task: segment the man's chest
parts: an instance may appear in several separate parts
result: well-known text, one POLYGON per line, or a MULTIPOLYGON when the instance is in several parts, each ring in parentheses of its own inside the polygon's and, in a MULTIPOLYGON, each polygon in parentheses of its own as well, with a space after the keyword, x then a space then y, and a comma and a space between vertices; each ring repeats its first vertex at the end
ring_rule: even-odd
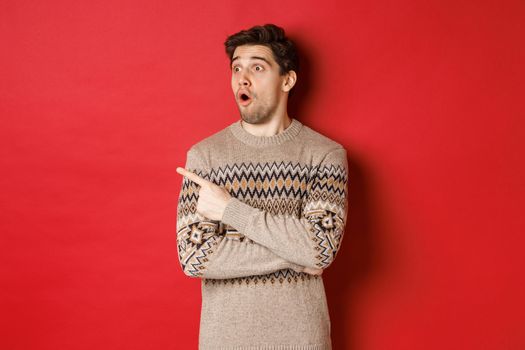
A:
POLYGON ((257 162, 245 161, 221 165, 211 169, 210 174, 210 180, 216 184, 227 189, 230 194, 257 208, 267 211, 273 214, 287 214, 299 217, 302 211, 302 204, 308 193, 311 186, 312 176, 315 176, 315 169, 308 165, 297 162, 289 161, 257 162))

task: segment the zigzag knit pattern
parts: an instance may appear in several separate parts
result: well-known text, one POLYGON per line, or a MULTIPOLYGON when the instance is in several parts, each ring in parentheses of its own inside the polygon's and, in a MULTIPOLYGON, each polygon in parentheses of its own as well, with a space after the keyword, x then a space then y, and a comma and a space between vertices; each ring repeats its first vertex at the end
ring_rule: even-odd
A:
MULTIPOLYGON (((309 238, 313 247, 317 252, 317 266, 321 268, 328 266, 337 253, 342 239, 345 219, 347 172, 342 166, 332 164, 318 167, 289 162, 255 163, 243 162, 239 164, 229 164, 214 169, 207 173, 199 169, 188 169, 228 190, 231 195, 256 208, 278 215, 288 215, 305 218, 309 228, 309 238)), ((212 258, 215 247, 224 239, 233 239, 252 242, 243 234, 232 227, 221 222, 208 220, 196 212, 199 186, 184 177, 179 199, 177 236, 181 267, 191 275, 197 277, 201 276, 212 258)), ((270 274, 228 279, 204 279, 204 283, 241 284, 291 283, 316 277, 308 274, 296 272, 290 269, 284 269, 270 274)))

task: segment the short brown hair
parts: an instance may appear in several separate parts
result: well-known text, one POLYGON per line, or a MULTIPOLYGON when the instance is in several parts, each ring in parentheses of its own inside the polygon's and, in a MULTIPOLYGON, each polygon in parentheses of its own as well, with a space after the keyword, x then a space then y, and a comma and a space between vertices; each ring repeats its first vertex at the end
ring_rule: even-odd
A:
POLYGON ((264 25, 258 25, 246 30, 242 30, 232 35, 228 36, 224 44, 226 52, 231 62, 235 50, 238 46, 245 45, 263 45, 269 47, 272 51, 275 60, 280 67, 279 71, 280 75, 283 75, 291 70, 298 72, 299 68, 299 59, 296 46, 290 39, 286 37, 283 29, 273 24, 266 24, 264 25))

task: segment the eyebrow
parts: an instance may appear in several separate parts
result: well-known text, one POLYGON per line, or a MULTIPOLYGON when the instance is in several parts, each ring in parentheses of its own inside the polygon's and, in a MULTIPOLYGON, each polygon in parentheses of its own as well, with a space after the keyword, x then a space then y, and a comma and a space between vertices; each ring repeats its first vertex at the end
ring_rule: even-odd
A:
MULTIPOLYGON (((270 66, 272 66, 272 65, 265 57, 257 56, 251 56, 250 59, 261 60, 265 62, 270 66)), ((240 56, 236 56, 231 60, 230 65, 232 65, 234 61, 240 58, 240 56)))

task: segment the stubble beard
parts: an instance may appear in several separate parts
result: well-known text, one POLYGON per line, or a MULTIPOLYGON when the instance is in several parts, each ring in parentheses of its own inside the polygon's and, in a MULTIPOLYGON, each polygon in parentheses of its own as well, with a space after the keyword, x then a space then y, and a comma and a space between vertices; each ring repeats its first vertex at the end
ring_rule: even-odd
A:
MULTIPOLYGON (((249 111, 245 109, 238 105, 239 110, 242 120, 247 123, 252 124, 260 124, 269 121, 274 114, 277 109, 277 103, 273 106, 264 105, 253 106, 250 104, 247 108, 253 108, 253 110, 249 111)), ((254 101, 251 102, 254 103, 254 101)))

